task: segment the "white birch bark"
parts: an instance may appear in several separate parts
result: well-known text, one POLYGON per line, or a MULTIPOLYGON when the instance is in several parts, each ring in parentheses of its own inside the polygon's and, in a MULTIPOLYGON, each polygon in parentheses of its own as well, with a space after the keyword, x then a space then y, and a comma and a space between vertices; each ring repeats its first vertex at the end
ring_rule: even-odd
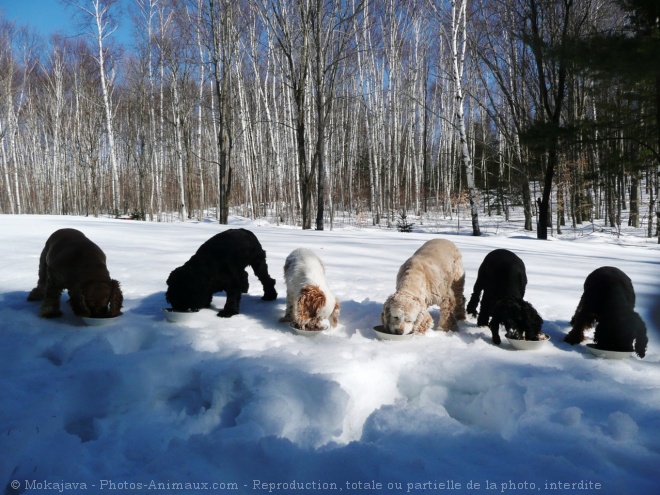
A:
POLYGON ((199 70, 198 97, 199 101, 197 107, 197 148, 196 159, 199 176, 199 193, 198 204, 201 206, 198 217, 201 222, 204 217, 204 212, 206 200, 205 197, 205 176, 203 162, 203 150, 202 146, 203 138, 203 105, 205 81, 205 65, 206 61, 202 38, 202 4, 203 0, 197 0, 197 16, 195 26, 196 39, 199 58, 199 70))
POLYGON ((0 149, 2 152, 2 163, 4 180, 7 196, 9 200, 9 213, 13 214, 16 213, 13 191, 12 192, 11 184, 10 173, 5 144, 6 140, 6 134, 4 139, 0 140, 0 149))
POLYGON ((99 68, 100 81, 102 92, 103 106, 105 113, 108 144, 108 153, 110 158, 111 172, 112 208, 114 214, 118 214, 121 204, 119 177, 119 166, 115 147, 114 116, 111 99, 111 89, 115 75, 111 71, 109 75, 106 69, 106 57, 104 41, 116 31, 117 27, 110 22, 110 9, 112 2, 108 0, 88 0, 89 7, 84 4, 76 4, 79 9, 91 16, 95 28, 91 34, 96 42, 98 53, 96 60, 99 68))
POLYGON ((183 132, 182 126, 181 101, 176 75, 176 71, 173 71, 171 80, 172 94, 173 98, 172 107, 172 113, 175 123, 175 135, 176 157, 178 185, 178 208, 180 221, 184 222, 188 217, 188 211, 186 203, 185 188, 184 159, 183 132))
POLYGON ((467 185, 470 204, 473 236, 480 236, 480 231, 478 217, 478 200, 474 182, 474 171, 467 139, 467 133, 464 114, 463 73, 467 43, 466 38, 467 0, 452 0, 451 51, 452 58, 453 76, 455 87, 456 110, 455 119, 459 136, 461 157, 466 174, 467 185))
MULTIPOLYGON (((154 52, 157 47, 157 32, 155 27, 156 23, 162 28, 163 26, 164 7, 161 0, 136 0, 136 4, 139 11, 141 24, 138 28, 146 30, 144 50, 147 58, 147 95, 149 120, 147 131, 152 149, 151 158, 148 167, 150 171, 150 182, 148 206, 150 220, 154 221, 154 214, 157 221, 162 221, 162 187, 161 183, 162 173, 162 158, 159 151, 162 144, 159 138, 158 129, 158 119, 156 115, 157 103, 157 84, 156 71, 154 65, 154 52)), ((160 31, 162 36, 162 29, 160 31)))

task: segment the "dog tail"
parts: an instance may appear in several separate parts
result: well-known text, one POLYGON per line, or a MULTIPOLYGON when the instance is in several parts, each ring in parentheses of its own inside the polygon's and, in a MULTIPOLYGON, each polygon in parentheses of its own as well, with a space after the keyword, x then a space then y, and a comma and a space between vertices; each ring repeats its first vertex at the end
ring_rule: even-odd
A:
POLYGON ((645 324, 639 315, 635 313, 636 318, 634 319, 638 320, 635 324, 636 332, 635 339, 635 343, 634 347, 635 351, 640 358, 644 358, 646 351, 648 343, 647 329, 645 324))

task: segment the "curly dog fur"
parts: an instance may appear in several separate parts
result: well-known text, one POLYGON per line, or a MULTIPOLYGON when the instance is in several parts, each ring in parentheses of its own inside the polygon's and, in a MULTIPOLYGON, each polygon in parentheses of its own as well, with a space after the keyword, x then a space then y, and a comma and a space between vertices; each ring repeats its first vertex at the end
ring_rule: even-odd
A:
POLYGON ((477 307, 481 296, 481 302, 477 322, 477 326, 488 326, 492 308, 499 300, 508 297, 523 299, 527 283, 526 269, 523 261, 514 253, 505 249, 497 249, 487 254, 479 268, 477 277, 472 294, 467 306, 467 313, 477 318, 477 307))
POLYGON ((635 351, 641 359, 645 356, 648 341, 646 325, 638 314, 634 311, 635 301, 635 293, 631 279, 622 271, 615 267, 606 266, 594 270, 585 280, 583 293, 575 313, 570 322, 572 327, 569 333, 564 337, 564 341, 572 345, 580 343, 585 339, 584 332, 596 323, 594 342, 600 349, 616 351, 635 351))
POLYGON ((429 306, 437 304, 440 308, 440 318, 439 327, 446 330, 458 330, 457 320, 465 319, 465 312, 463 291, 465 278, 462 257, 459 250, 452 242, 442 239, 435 239, 425 243, 399 269, 396 282, 396 292, 385 301, 381 314, 381 320, 386 331, 393 334, 424 333, 433 326, 433 320, 428 311, 429 306))
POLYGON ((59 229, 48 238, 40 256, 37 285, 28 295, 28 301, 43 301, 40 311, 40 316, 48 318, 61 316, 60 299, 63 290, 67 289, 74 314, 81 317, 107 318, 121 315, 123 296, 118 282, 110 277, 106 264, 106 257, 103 251, 81 232, 75 229, 59 229))
POLYGON ((324 320, 328 320, 332 327, 337 327, 340 310, 339 303, 328 287, 325 274, 325 268, 320 258, 311 249, 299 248, 290 253, 285 262, 284 269, 284 275, 287 288, 286 311, 280 321, 293 322, 301 329, 314 330, 321 328, 324 320))
POLYGON ((498 300, 490 309, 490 315, 491 317, 489 325, 492 335, 493 343, 500 346, 501 340, 499 334, 499 330, 500 324, 504 326, 508 337, 519 340, 538 340, 542 335, 541 329, 543 324, 543 320, 533 306, 529 303, 519 298, 507 296, 498 300))
POLYGON ((201 245, 195 254, 183 265, 172 271, 167 280, 166 299, 176 311, 196 310, 209 307, 214 293, 224 291, 227 295, 225 306, 217 315, 221 317, 230 317, 239 313, 241 295, 249 290, 248 274, 245 269, 249 264, 264 288, 263 301, 271 301, 276 299, 275 280, 269 276, 265 252, 254 234, 246 229, 230 229, 216 235, 201 245))

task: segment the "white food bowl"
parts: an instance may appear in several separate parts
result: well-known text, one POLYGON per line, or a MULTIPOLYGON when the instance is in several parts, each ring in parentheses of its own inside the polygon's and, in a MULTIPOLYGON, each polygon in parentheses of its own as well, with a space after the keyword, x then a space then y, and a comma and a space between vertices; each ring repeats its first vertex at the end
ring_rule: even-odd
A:
POLYGON ((408 340, 414 337, 415 333, 406 334, 400 335, 396 334, 392 334, 384 331, 384 325, 379 325, 374 327, 373 328, 374 332, 378 340, 384 340, 395 341, 408 340))
POLYGON ((595 344, 591 343, 586 345, 588 350, 594 355, 608 359, 622 359, 630 357, 632 355, 632 351, 615 351, 600 349, 595 344))
POLYGON ((540 334, 539 340, 520 340, 506 337, 510 344, 515 348, 519 350, 535 350, 540 348, 544 346, 546 342, 550 341, 550 336, 546 334, 540 334))
POLYGON ((117 316, 115 317, 101 318, 85 317, 81 317, 86 326, 106 326, 111 324, 117 321, 121 316, 117 316))
POLYGON ((193 319, 195 315, 200 311, 198 310, 180 311, 176 311, 171 308, 164 308, 162 310, 167 321, 174 323, 180 323, 187 322, 193 319))
POLYGON ((296 324, 294 323, 290 323, 291 328, 296 334, 306 336, 316 336, 320 334, 325 330, 327 330, 328 327, 324 325, 323 327, 315 330, 307 330, 298 328, 296 324))

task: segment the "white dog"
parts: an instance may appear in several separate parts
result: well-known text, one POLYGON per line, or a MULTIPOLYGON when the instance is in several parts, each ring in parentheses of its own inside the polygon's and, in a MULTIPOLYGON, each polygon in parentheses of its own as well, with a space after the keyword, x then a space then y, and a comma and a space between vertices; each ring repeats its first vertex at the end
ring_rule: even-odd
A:
POLYGON ((285 262, 284 269, 284 275, 287 289, 286 306, 286 313, 280 320, 292 322, 299 328, 306 330, 317 330, 323 328, 323 320, 329 320, 330 325, 336 327, 340 310, 338 301, 328 288, 326 281, 324 265, 318 256, 310 249, 300 248, 290 253, 285 262))
POLYGON ((452 242, 442 239, 435 239, 425 243, 401 266, 397 275, 396 292, 386 300, 381 314, 381 318, 385 331, 394 334, 424 333, 433 326, 433 320, 428 311, 429 306, 437 304, 440 308, 440 318, 439 327, 446 330, 458 330, 457 321, 465 319, 464 285, 465 279, 462 257, 458 249, 452 242))

